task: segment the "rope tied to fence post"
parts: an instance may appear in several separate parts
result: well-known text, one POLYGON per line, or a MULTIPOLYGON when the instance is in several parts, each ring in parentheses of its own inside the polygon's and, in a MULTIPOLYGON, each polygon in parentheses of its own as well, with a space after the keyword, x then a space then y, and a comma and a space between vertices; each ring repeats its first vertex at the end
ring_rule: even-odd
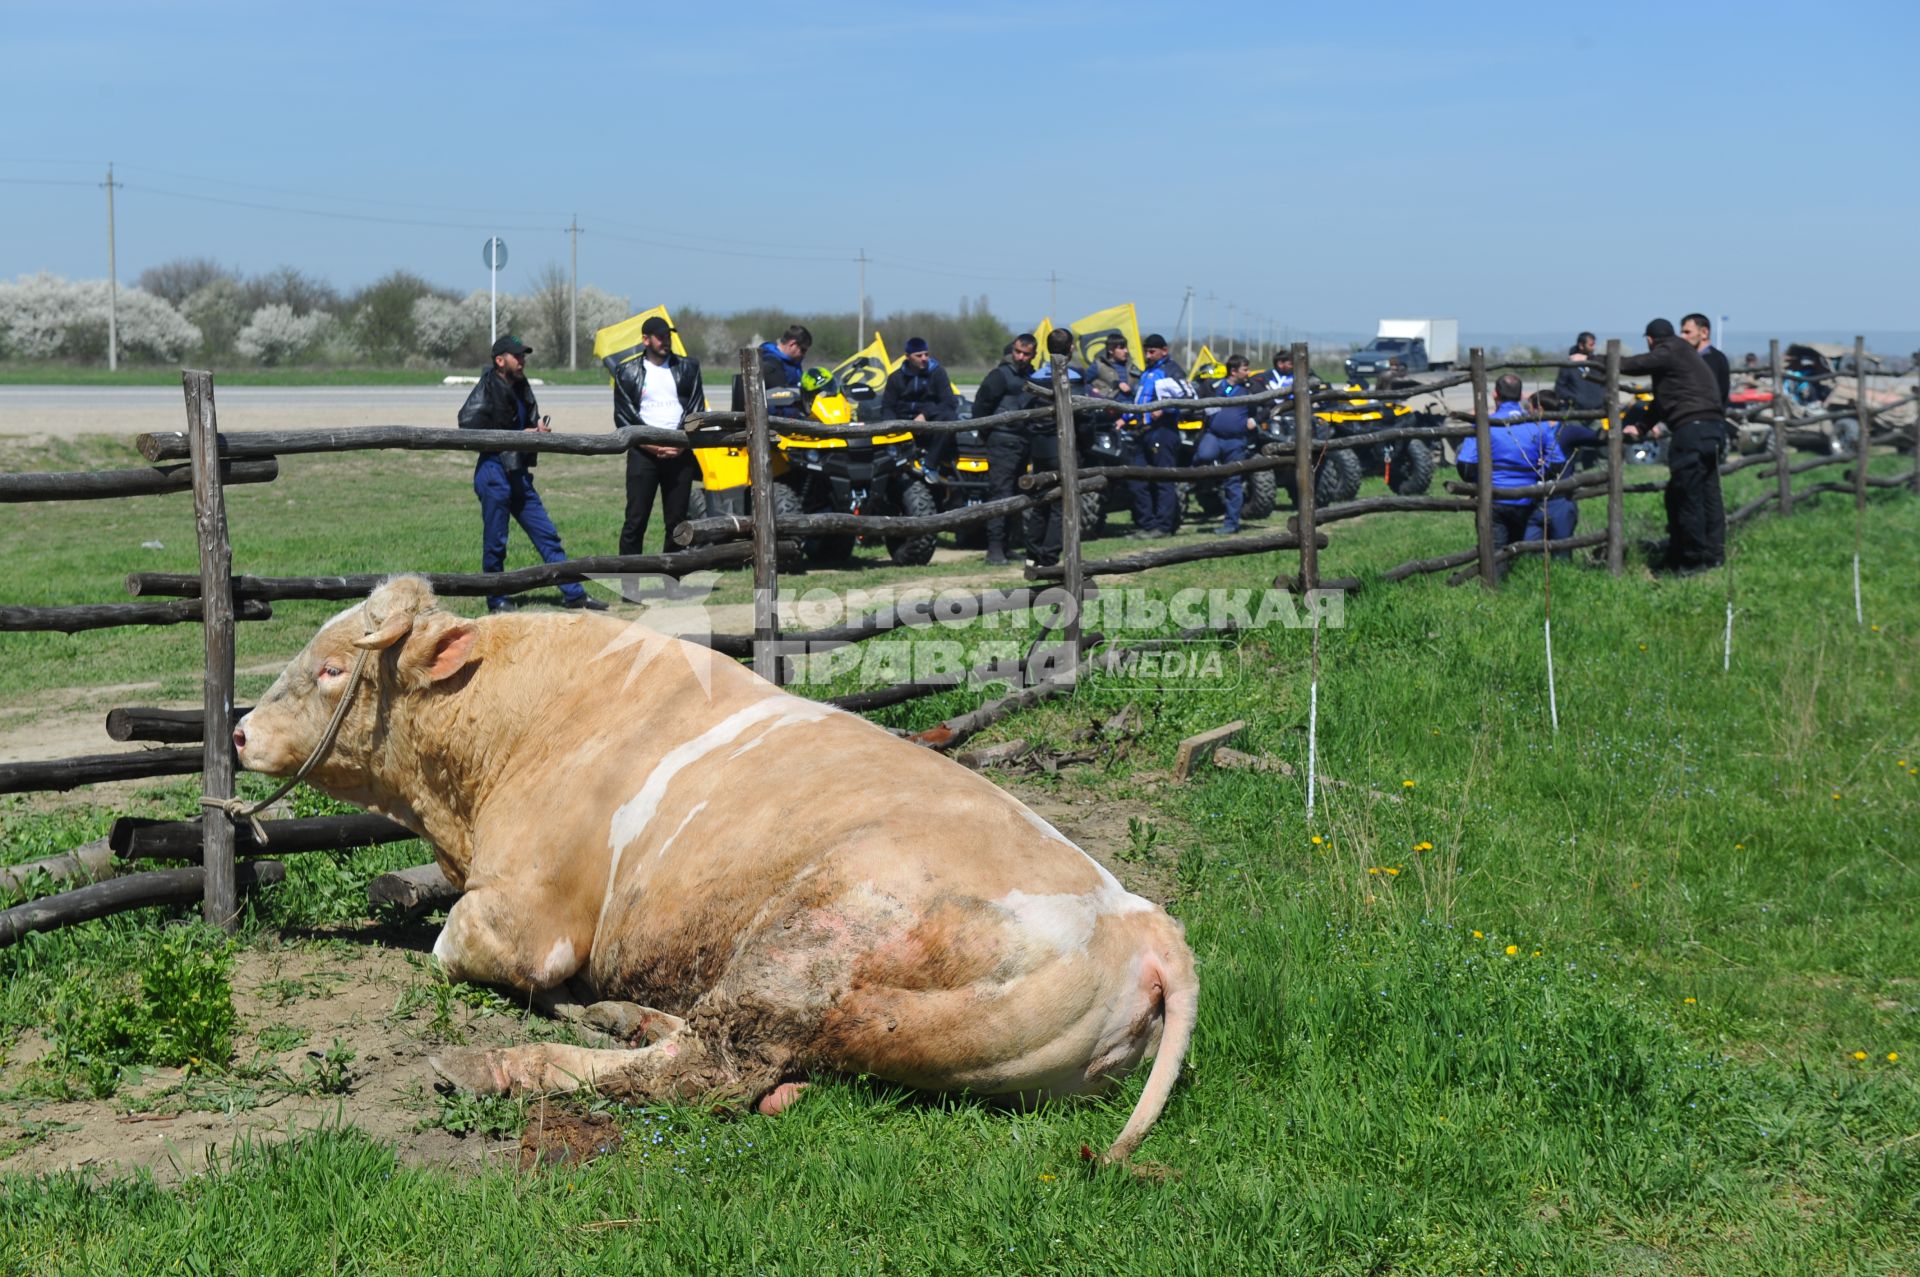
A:
POLYGON ((221 798, 203 794, 201 801, 202 808, 221 810, 230 820, 247 822, 258 845, 263 846, 268 842, 267 831, 258 814, 283 797, 302 781, 332 746, 359 685, 370 649, 362 647, 356 655, 348 683, 319 743, 298 770, 267 798, 252 803, 236 798, 221 798))

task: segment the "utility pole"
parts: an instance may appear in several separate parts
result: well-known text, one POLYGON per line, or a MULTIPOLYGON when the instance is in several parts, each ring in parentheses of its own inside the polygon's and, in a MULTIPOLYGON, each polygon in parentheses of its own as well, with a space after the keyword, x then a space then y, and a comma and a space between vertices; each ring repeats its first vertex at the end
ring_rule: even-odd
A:
POLYGON ((570 337, 569 364, 570 371, 577 371, 578 320, 578 236, 580 232, 576 213, 572 216, 569 228, 571 243, 570 337))
POLYGON ((859 251, 858 261, 859 265, 859 295, 857 313, 857 324, 855 336, 855 350, 863 349, 866 345, 867 309, 867 296, 865 282, 866 258, 863 246, 859 251))
POLYGON ((1053 318, 1059 315, 1057 303, 1057 272, 1050 270, 1049 275, 1050 298, 1049 307, 1049 317, 1053 318))
POLYGON ((1207 324, 1207 345, 1210 349, 1215 340, 1214 317, 1214 303, 1216 299, 1215 294, 1210 290, 1206 297, 1208 307, 1207 324))
POLYGON ((1185 303, 1183 307, 1186 317, 1186 350, 1185 361, 1190 367, 1197 352, 1194 346, 1194 312, 1195 290, 1193 286, 1187 286, 1185 303))
POLYGON ((109 239, 109 298, 108 359, 110 372, 117 370, 117 277, 114 200, 115 181, 113 175, 113 167, 110 161, 107 172, 107 179, 104 185, 107 192, 107 215, 109 239))
POLYGON ((1237 331, 1237 318, 1238 306, 1230 302, 1227 307, 1229 320, 1228 329, 1224 336, 1227 354, 1234 354, 1235 335, 1237 331))

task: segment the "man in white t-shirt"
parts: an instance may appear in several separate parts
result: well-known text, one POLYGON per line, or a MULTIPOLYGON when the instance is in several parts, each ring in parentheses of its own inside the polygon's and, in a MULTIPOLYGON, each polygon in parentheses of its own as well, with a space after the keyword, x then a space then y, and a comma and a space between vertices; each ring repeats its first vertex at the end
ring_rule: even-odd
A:
MULTIPOLYGON (((664 318, 655 315, 642 324, 642 356, 619 361, 631 352, 617 352, 603 361, 614 378, 614 415, 616 429, 639 425, 663 429, 679 429, 686 415, 707 410, 699 361, 672 351, 672 329, 664 318)), ((686 518, 692 485, 698 466, 690 450, 673 446, 641 444, 627 452, 626 509, 619 541, 620 555, 639 555, 657 493, 662 500, 664 525, 663 551, 671 550, 671 530, 686 518)))

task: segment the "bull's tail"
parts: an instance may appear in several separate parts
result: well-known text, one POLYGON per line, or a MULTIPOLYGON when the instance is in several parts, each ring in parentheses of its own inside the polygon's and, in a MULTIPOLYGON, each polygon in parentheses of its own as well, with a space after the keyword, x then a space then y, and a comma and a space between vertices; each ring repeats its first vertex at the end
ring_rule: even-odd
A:
POLYGON ((1144 1089, 1126 1125, 1102 1159, 1106 1164, 1123 1163, 1131 1157, 1163 1110, 1177 1080, 1194 1031, 1197 1016, 1198 986, 1192 955, 1176 926, 1169 928, 1171 944, 1155 945, 1149 961, 1160 985, 1160 1009, 1163 1017, 1161 1042, 1144 1089))

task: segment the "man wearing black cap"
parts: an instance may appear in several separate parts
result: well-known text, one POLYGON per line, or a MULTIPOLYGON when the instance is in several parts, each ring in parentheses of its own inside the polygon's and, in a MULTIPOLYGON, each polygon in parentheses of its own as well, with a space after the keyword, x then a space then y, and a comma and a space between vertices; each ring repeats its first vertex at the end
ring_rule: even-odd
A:
MULTIPOLYGON (((479 452, 473 483, 483 511, 482 571, 492 573, 503 571, 510 521, 516 519, 545 563, 565 562, 568 556, 533 484, 531 470, 537 463, 536 452, 479 452)), ((525 375, 525 357, 533 352, 516 337, 508 334, 494 341, 490 362, 456 418, 460 429, 550 431, 549 420, 538 413, 537 402, 525 375)), ((577 582, 561 586, 565 607, 607 611, 607 604, 590 597, 577 582)), ((489 596, 489 611, 514 611, 514 602, 505 596, 489 596)))
MULTIPOLYGON (((1195 397, 1193 390, 1170 360, 1168 342, 1156 332, 1143 338, 1143 352, 1147 362, 1134 398, 1137 404, 1148 405, 1195 397)), ((1138 479, 1131 484, 1135 530, 1130 536, 1145 539, 1167 537, 1175 531, 1178 514, 1178 488, 1174 483, 1138 479)), ((1166 468, 1178 465, 1179 433, 1175 411, 1165 409, 1147 413, 1133 438, 1132 465, 1166 468)))
POLYGON ((1084 378, 1088 395, 1093 397, 1120 400, 1132 400, 1134 393, 1134 372, 1130 365, 1130 354, 1125 337, 1117 332, 1106 337, 1103 351, 1090 362, 1084 378))
MULTIPOLYGON (((642 324, 642 356, 620 363, 618 353, 604 361, 613 378, 615 429, 642 425, 662 429, 680 429, 686 414, 706 411, 705 392, 698 360, 672 350, 672 329, 663 316, 651 316, 642 324)), ((697 464, 691 450, 668 445, 640 444, 626 452, 626 511, 619 539, 620 555, 640 555, 656 494, 662 497, 664 529, 663 552, 670 549, 672 529, 686 519, 697 464)))
POLYGON ((892 421, 952 421, 958 418, 957 405, 948 372, 931 355, 929 345, 923 337, 908 338, 901 366, 888 376, 882 398, 883 418, 892 421))
POLYGON ((1724 401, 1718 379, 1690 342, 1678 335, 1668 319, 1651 320, 1645 331, 1649 353, 1622 359, 1620 369, 1624 375, 1650 374, 1653 399, 1651 415, 1670 432, 1669 480, 1665 493, 1669 537, 1667 552, 1654 570, 1687 576, 1719 565, 1724 559, 1724 510, 1720 488, 1719 463, 1726 432, 1724 401))

